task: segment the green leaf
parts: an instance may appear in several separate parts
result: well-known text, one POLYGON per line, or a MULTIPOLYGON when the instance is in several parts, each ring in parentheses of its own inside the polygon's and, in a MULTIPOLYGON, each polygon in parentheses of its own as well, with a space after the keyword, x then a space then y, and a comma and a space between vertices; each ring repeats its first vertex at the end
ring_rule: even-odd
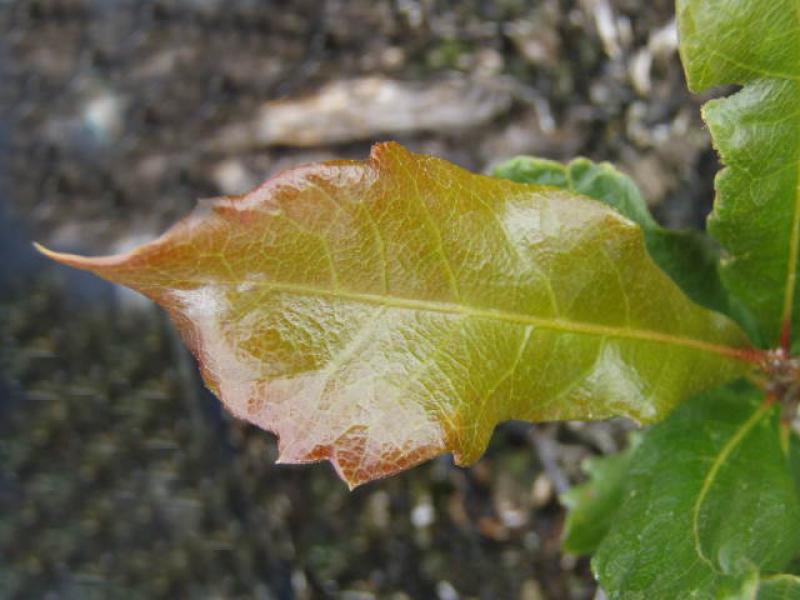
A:
POLYGON ((766 2, 731 0, 679 0, 677 5, 682 58, 690 88, 696 91, 724 84, 737 84, 745 87, 731 96, 706 103, 703 114, 725 167, 716 178, 717 198, 708 229, 727 251, 722 275, 725 283, 754 313, 766 343, 773 347, 782 337, 785 344, 797 300, 797 273, 800 236, 800 32, 798 28, 799 0, 770 0, 766 2))
POLYGON ((743 573, 737 583, 724 584, 715 590, 714 598, 737 600, 797 600, 800 596, 800 578, 792 574, 787 573, 775 574, 762 577, 757 571, 751 570, 747 573, 743 573))
POLYGON ((566 164, 546 159, 521 156, 509 160, 495 167, 492 172, 493 176, 507 179, 517 182, 552 186, 571 191, 596 199, 610 206, 626 217, 638 224, 645 230, 658 227, 635 183, 608 163, 597 163, 585 158, 577 158, 566 164))
POLYGON ((562 495, 560 499, 563 505, 568 509, 563 538, 563 547, 566 551, 576 554, 589 554, 594 552, 611 527, 623 496, 627 474, 637 441, 633 441, 625 451, 615 455, 589 458, 584 462, 583 469, 589 476, 588 481, 572 488, 562 495))
POLYGON ((713 598, 729 589, 739 589, 750 572, 770 573, 782 569, 800 550, 800 498, 779 440, 779 409, 765 405, 761 394, 743 385, 711 391, 683 405, 665 421, 649 430, 631 461, 626 489, 615 522, 596 553, 592 566, 610 598, 713 598))
POLYGON ((759 583, 757 593, 757 600, 797 600, 800 596, 800 577, 788 574, 780 574, 762 579, 759 583))
POLYGON ((494 168, 492 175, 521 183, 548 185, 582 194, 607 204, 642 227, 648 252, 653 259, 681 288, 694 301, 708 308, 732 317, 740 323, 750 335, 757 335, 757 330, 745 308, 730 298, 721 281, 719 273, 719 247, 701 231, 676 231, 663 228, 654 220, 638 188, 632 179, 617 170, 608 163, 595 163, 582 157, 565 164, 545 159, 524 156, 512 159, 494 168))
POLYGON ((565 192, 471 174, 444 161, 410 153, 397 144, 376 145, 368 161, 340 161, 312 165, 284 173, 243 197, 217 199, 155 241, 122 256, 93 259, 46 252, 53 258, 139 290, 167 308, 199 361, 207 384, 235 414, 279 435, 282 462, 307 462, 329 459, 351 486, 392 473, 449 450, 462 465, 480 457, 497 422, 505 420, 599 419, 619 414, 650 423, 695 392, 740 376, 755 357, 742 331, 728 319, 691 303, 647 256, 639 227, 596 201, 565 192))
POLYGON ((793 433, 790 438, 790 442, 789 446, 790 450, 789 455, 791 469, 794 476, 798 491, 800 495, 800 437, 793 433))

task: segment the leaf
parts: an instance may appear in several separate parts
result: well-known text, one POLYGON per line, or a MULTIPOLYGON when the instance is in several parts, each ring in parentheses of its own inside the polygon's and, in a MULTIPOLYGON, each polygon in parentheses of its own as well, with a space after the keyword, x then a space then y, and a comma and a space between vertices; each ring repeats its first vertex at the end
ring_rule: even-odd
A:
POLYGON ((584 158, 575 159, 566 164, 544 159, 523 156, 512 159, 494 168, 492 175, 521 183, 548 185, 582 194, 605 203, 642 227, 647 249, 653 259, 681 288, 694 301, 706 307, 730 316, 739 322, 751 336, 757 335, 757 327, 752 326, 752 318, 744 307, 729 296, 721 281, 719 271, 719 250, 716 244, 703 233, 689 230, 675 231, 660 227, 650 213, 646 203, 634 181, 607 163, 596 163, 584 158))
POLYGON ((703 114, 725 167, 716 178, 717 199, 708 226, 710 232, 722 245, 728 254, 722 272, 724 282, 753 312, 769 345, 789 336, 783 325, 790 323, 797 304, 798 247, 800 243, 800 59, 800 3, 796 0, 771 0, 767 2, 744 2, 737 0, 678 0, 678 11, 681 53, 690 89, 697 91, 724 84, 737 84, 745 87, 730 97, 709 102, 704 107, 703 114))
POLYGON ((492 176, 505 178, 517 182, 552 186, 582 194, 600 201, 610 206, 626 217, 638 224, 645 230, 658 227, 636 185, 631 179, 606 162, 597 163, 585 158, 577 158, 566 164, 546 159, 521 156, 509 160, 495 167, 492 172, 492 176))
POLYGON ((627 474, 637 441, 633 441, 625 451, 615 455, 595 457, 586 460, 581 468, 590 476, 588 481, 572 488, 562 495, 560 499, 563 505, 568 509, 562 545, 565 550, 574 554, 590 554, 594 552, 611 527, 616 514, 623 497, 627 474))
POLYGON ((800 550, 800 498, 779 440, 779 408, 765 405, 758 392, 741 384, 704 394, 682 405, 675 413, 647 433, 631 461, 626 490, 613 525, 595 555, 592 566, 609 598, 713 598, 723 590, 740 588, 747 574, 755 569, 765 574, 782 569, 800 550))
POLYGON ((757 571, 751 570, 741 576, 736 584, 720 586, 713 598, 722 598, 734 600, 795 600, 800 597, 800 577, 787 573, 775 574, 761 577, 757 571))
POLYGON ((800 495, 800 437, 793 433, 790 438, 789 449, 789 460, 791 469, 794 477, 798 492, 800 495))
POLYGON ((757 600, 795 600, 800 597, 800 577, 788 574, 779 574, 761 580, 758 587, 757 600))
POLYGON ((395 144, 376 145, 368 161, 339 161, 312 165, 284 173, 245 196, 213 200, 157 240, 122 256, 94 259, 46 252, 53 258, 139 290, 168 309, 200 363, 205 380, 235 415, 278 434, 282 462, 308 462, 329 459, 351 486, 407 468, 444 451, 452 451, 458 464, 469 464, 481 455, 496 423, 505 420, 599 419, 622 414, 644 422, 656 420, 689 395, 740 375, 754 357, 742 332, 730 320, 692 304, 647 257, 638 227, 597 202, 563 192, 474 175, 436 158, 412 154, 395 144))

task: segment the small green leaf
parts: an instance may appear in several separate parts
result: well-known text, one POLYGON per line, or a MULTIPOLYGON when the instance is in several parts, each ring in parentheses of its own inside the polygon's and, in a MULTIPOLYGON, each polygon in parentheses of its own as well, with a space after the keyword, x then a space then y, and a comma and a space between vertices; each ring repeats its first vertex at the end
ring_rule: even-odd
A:
POLYGON ((593 561, 593 568, 610 598, 714 598, 724 590, 739 589, 753 571, 768 573, 782 569, 800 550, 800 498, 779 440, 779 409, 765 405, 759 393, 741 384, 703 395, 681 406, 665 421, 649 430, 632 459, 625 493, 612 528, 603 540, 593 561))
POLYGON ((757 600, 797 600, 800 596, 800 577, 789 574, 780 574, 764 578, 760 582, 758 587, 757 600))
POLYGON ((558 187, 596 199, 610 206, 626 217, 639 224, 643 231, 648 252, 653 259, 681 288, 694 301, 706 307, 734 318, 751 334, 757 331, 744 307, 732 302, 720 279, 719 272, 719 250, 717 244, 699 231, 675 231, 660 227, 651 215, 641 194, 633 180, 607 163, 595 163, 582 157, 565 164, 533 157, 517 157, 495 167, 492 174, 512 181, 558 187))
POLYGON ((566 551, 576 554, 589 554, 594 552, 610 528, 623 496, 627 473, 638 439, 637 435, 625 451, 615 455, 589 458, 583 463, 583 470, 590 476, 586 482, 572 488, 561 496, 561 502, 569 510, 564 527, 563 547, 566 551))
POLYGON ((738 84, 745 87, 730 97, 709 102, 702 111, 725 167, 716 178, 717 198, 708 229, 728 253, 721 272, 725 283, 754 313, 766 344, 772 346, 781 339, 785 344, 798 299, 798 248, 800 244, 800 91, 800 33, 798 29, 799 0, 742 1, 738 0, 677 0, 681 53, 690 89, 697 91, 725 84, 738 84))
POLYGON ((567 192, 471 174, 440 159, 410 153, 397 144, 376 145, 369 161, 340 161, 311 165, 287 172, 245 196, 213 200, 158 239, 122 256, 92 259, 43 251, 55 259, 137 289, 168 309, 200 363, 207 384, 235 414, 279 435, 281 460, 291 462, 331 461, 351 486, 393 473, 448 450, 459 463, 471 463, 481 455, 497 422, 508 420, 598 419, 623 414, 646 423, 659 419, 687 396, 740 376, 755 358, 744 334, 731 320, 693 304, 647 256, 639 227, 599 202, 567 192))
POLYGON ((577 158, 566 164, 534 157, 521 156, 509 160, 495 167, 492 172, 493 176, 508 179, 516 182, 552 186, 571 191, 596 199, 610 206, 626 217, 638 224, 645 230, 658 226, 649 211, 641 194, 633 180, 620 172, 607 162, 597 163, 585 158, 577 158))

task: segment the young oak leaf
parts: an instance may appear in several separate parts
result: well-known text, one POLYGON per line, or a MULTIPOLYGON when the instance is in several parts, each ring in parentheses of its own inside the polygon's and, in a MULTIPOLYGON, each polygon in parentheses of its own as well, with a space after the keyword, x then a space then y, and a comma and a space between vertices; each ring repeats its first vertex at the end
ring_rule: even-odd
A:
POLYGON ((42 250, 52 258, 138 290, 168 310, 200 364, 205 381, 234 414, 278 435, 281 462, 331 461, 350 486, 393 473, 449 450, 460 465, 472 462, 481 455, 496 424, 504 420, 598 419, 621 414, 647 423, 660 418, 685 397, 740 375, 753 355, 741 330, 725 317, 695 305, 649 260, 639 227, 598 202, 571 193, 475 175, 437 158, 413 154, 395 143, 375 145, 368 161, 325 162, 288 171, 242 197, 215 199, 154 241, 119 257, 87 258, 42 250))
POLYGON ((725 84, 738 84, 744 88, 727 98, 714 100, 704 105, 703 114, 725 167, 716 180, 717 198, 708 229, 730 254, 722 269, 724 283, 752 310, 760 325, 765 342, 771 346, 780 340, 785 347, 790 336, 789 325, 798 302, 798 251, 800 244, 800 67, 800 0, 743 1, 739 0, 678 0, 677 6, 681 54, 690 89, 697 91, 725 84))
POLYGON ((789 462, 780 442, 780 409, 763 401, 763 394, 747 385, 736 384, 694 397, 645 434, 627 469, 625 488, 614 519, 592 560, 592 567, 608 598, 750 598, 755 594, 729 593, 734 589, 758 587, 758 574, 764 574, 758 598, 782 597, 777 593, 796 588, 790 576, 768 576, 784 568, 800 551, 800 500, 789 462))

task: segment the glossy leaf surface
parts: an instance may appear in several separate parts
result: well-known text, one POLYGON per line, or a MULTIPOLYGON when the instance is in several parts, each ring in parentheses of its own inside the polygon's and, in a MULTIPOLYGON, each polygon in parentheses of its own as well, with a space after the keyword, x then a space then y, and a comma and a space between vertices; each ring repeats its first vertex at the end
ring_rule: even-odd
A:
POLYGON ((51 253, 52 258, 137 289, 168 309, 200 363, 206 381, 233 413, 279 435, 282 462, 330 460, 351 486, 386 475, 450 450, 460 464, 473 462, 484 450, 495 424, 504 420, 596 419, 622 414, 647 423, 660 417, 689 395, 742 374, 746 338, 730 320, 691 303, 647 256, 639 227, 598 202, 568 193, 471 174, 442 160, 410 153, 396 144, 376 145, 369 160, 329 162, 288 171, 245 196, 213 200, 159 239, 123 256, 93 259, 51 253))
POLYGON ((492 175, 521 183, 548 185, 567 190, 599 200, 640 225, 644 233, 647 250, 653 259, 681 288, 693 300, 711 309, 732 316, 753 336, 757 335, 757 328, 752 327, 752 319, 740 304, 730 298, 721 281, 719 271, 719 250, 716 244, 702 232, 686 230, 678 231, 662 228, 653 218, 642 195, 633 180, 607 163, 597 163, 584 158, 575 159, 566 164, 539 158, 521 156, 496 166, 492 175))
POLYGON ((797 304, 798 247, 800 243, 800 28, 800 0, 741 1, 737 0, 678 0, 678 17, 682 57, 690 88, 697 91, 725 84, 737 84, 744 87, 730 97, 712 101, 705 105, 703 113, 725 168, 716 179, 717 196, 714 211, 709 220, 709 230, 730 254, 723 270, 723 279, 732 291, 748 305, 758 319, 766 345, 774 346, 782 336, 783 323, 789 322, 797 304))
POLYGON ((751 572, 766 574, 782 569, 800 550, 800 501, 787 458, 779 444, 777 407, 766 407, 761 394, 740 384, 705 394, 681 406, 667 420, 648 431, 632 459, 624 496, 611 528, 593 559, 593 568, 610 598, 717 598, 725 591, 740 589, 751 572))
POLYGON ((588 458, 583 465, 583 470, 590 476, 587 481, 572 488, 559 498, 568 511, 564 527, 563 546, 566 551, 576 554, 589 554, 594 552, 611 527, 622 500, 628 471, 635 447, 635 442, 623 452, 615 455, 588 458))

